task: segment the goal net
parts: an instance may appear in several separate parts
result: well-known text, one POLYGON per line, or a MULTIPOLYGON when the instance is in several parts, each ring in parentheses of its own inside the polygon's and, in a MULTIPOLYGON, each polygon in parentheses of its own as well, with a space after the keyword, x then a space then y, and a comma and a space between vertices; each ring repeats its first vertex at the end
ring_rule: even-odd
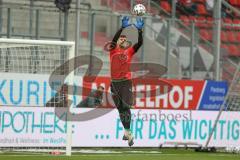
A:
POLYGON ((240 65, 236 66, 235 65, 236 69, 235 74, 233 79, 230 85, 231 85, 231 87, 229 91, 229 92, 226 102, 227 107, 226 110, 229 111, 240 111, 240 65))
MULTIPOLYGON (((67 121, 59 122, 58 126, 54 128, 51 124, 57 120, 60 121, 53 113, 54 107, 61 105, 66 108, 65 103, 61 104, 60 103, 55 101, 50 101, 52 97, 59 100, 64 98, 63 96, 68 94, 57 94, 62 87, 58 85, 54 90, 48 85, 50 75, 62 65, 59 75, 66 75, 65 72, 68 72, 70 65, 64 66, 64 65, 68 60, 74 57, 75 51, 74 52, 75 42, 61 41, 29 40, 21 39, 10 39, 0 38, 0 86, 1 90, 0 111, 0 148, 0 152, 3 151, 9 152, 10 151, 46 152, 56 154, 67 151, 71 153, 71 137, 69 137, 71 130, 67 121), (52 132, 56 132, 57 128, 62 139, 54 139, 52 132)), ((70 84, 72 83, 73 73, 71 73, 66 83, 70 84)))
POLYGON ((1 38, 0 41, 0 72, 18 73, 22 73, 45 74, 51 74, 55 69, 68 60, 72 53, 74 57, 74 42, 54 41, 35 40, 13 39, 5 39, 1 38))
MULTIPOLYGON (((240 105, 240 63, 237 65, 233 63, 229 63, 229 61, 225 61, 224 67, 229 71, 229 75, 224 74, 225 78, 228 77, 226 80, 227 80, 229 84, 229 88, 227 94, 223 103, 217 116, 211 132, 207 140, 205 148, 206 147, 212 147, 214 143, 212 145, 212 143, 214 140, 214 136, 213 136, 216 132, 217 126, 220 125, 221 118, 225 116, 224 113, 225 112, 232 112, 230 119, 232 118, 233 119, 237 117, 239 117, 240 105)), ((230 149, 231 151, 235 150, 239 151, 240 149, 240 145, 237 147, 233 145, 235 147, 231 147, 231 145, 232 144, 224 144, 228 147, 226 147, 226 151, 228 151, 230 149)), ((234 129, 230 127, 234 127, 233 125, 231 126, 228 125, 228 133, 229 131, 234 129)), ((229 134, 227 137, 223 137, 226 139, 230 138, 229 137, 229 134)), ((231 134, 237 133, 237 131, 233 131, 235 132, 231 134)))

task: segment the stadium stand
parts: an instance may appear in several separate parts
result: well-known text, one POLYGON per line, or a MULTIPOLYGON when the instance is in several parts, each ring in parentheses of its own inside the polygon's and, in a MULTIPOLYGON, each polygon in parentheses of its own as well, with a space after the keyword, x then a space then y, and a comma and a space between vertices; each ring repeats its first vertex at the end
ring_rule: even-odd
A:
MULTIPOLYGON (((204 0, 196 0, 188 1, 182 0, 184 1, 178 1, 183 3, 191 2, 193 6, 192 11, 183 7, 179 6, 179 3, 177 3, 176 10, 176 16, 182 21, 184 25, 190 27, 192 22, 194 22, 200 37, 201 38, 199 46, 203 47, 205 49, 210 52, 209 47, 205 45, 205 40, 212 44, 213 42, 213 21, 214 23, 213 17, 213 13, 211 9, 212 1, 204 0), (203 41, 202 43, 201 45, 201 41, 203 41), (194 10, 194 15, 193 13, 194 10)), ((224 51, 223 56, 227 55, 230 60, 237 63, 239 62, 240 54, 240 31, 239 33, 240 25, 240 15, 236 14, 230 9, 223 5, 222 6, 222 26, 221 39, 222 37, 221 43, 221 47, 224 51)), ((171 17, 172 9, 172 1, 168 0, 155 0, 154 2, 160 6, 161 10, 159 13, 161 17, 171 17)), ((240 8, 240 0, 228 0, 227 2, 234 7, 240 8)), ((223 70, 222 77, 224 79, 226 79, 228 73, 225 73, 226 70, 228 70, 228 66, 225 67, 227 68, 223 70)), ((122 0, 120 4, 130 5, 129 1, 122 0)), ((181 32, 185 29, 178 28, 181 32)), ((190 34, 184 34, 190 38, 190 34)), ((153 8, 152 4, 150 8, 153 8)))
MULTIPOLYGON (((177 14, 179 18, 183 21, 185 25, 189 26, 191 21, 194 21, 199 29, 199 32, 202 37, 211 42, 212 42, 212 26, 213 22, 212 15, 210 15, 207 11, 206 4, 206 0, 195 0, 191 1, 194 2, 197 6, 196 16, 190 16, 190 12, 186 16, 185 12, 189 12, 186 10, 184 12, 177 7, 177 14)), ((240 57, 239 44, 239 28, 240 26, 235 26, 232 24, 240 24, 240 20, 239 17, 232 15, 228 15, 222 19, 226 26, 222 26, 223 28, 221 35, 222 41, 222 46, 223 48, 227 48, 229 52, 229 56, 233 56, 240 57), (226 44, 228 47, 224 46, 226 44), (231 17, 234 16, 234 18, 231 17)), ((172 11, 168 9, 171 8, 171 4, 168 0, 160 1, 160 5, 165 11, 170 12, 172 11)), ((240 1, 236 0, 229 0, 228 2, 235 7, 239 8, 240 6, 240 1)))
MULTIPOLYGON (((177 15, 179 19, 183 21, 185 25, 189 26, 191 21, 194 21, 199 29, 199 32, 202 37, 211 42, 212 42, 212 32, 213 20, 212 16, 208 11, 206 5, 206 0, 192 0, 192 1, 196 6, 196 16, 192 16, 189 12, 189 10, 182 10, 182 7, 177 6, 177 15)), ((221 34, 222 40, 222 44, 227 43, 226 45, 230 45, 228 48, 230 53, 235 48, 236 48, 238 43, 237 43, 239 39, 239 32, 238 30, 240 26, 235 26, 232 24, 240 24, 240 19, 237 17, 232 18, 232 16, 228 16, 224 17, 223 16, 223 21, 226 25, 227 26, 223 26, 223 30, 221 34)), ((171 13, 171 2, 168 0, 160 0, 162 1, 158 1, 161 8, 166 11, 166 12, 171 13)), ((117 2, 119 3, 115 5, 118 7, 114 9, 118 10, 122 10, 122 12, 124 7, 125 7, 125 11, 128 5, 131 5, 129 1, 122 0, 117 2), (123 8, 118 8, 121 6, 123 8), (118 4, 121 3, 121 5, 118 4)), ((236 7, 240 7, 240 1, 230 0, 229 1, 230 4, 236 7)), ((182 3, 177 3, 177 5, 182 5, 188 2, 184 0, 179 2, 181 2, 182 3)), ((234 54, 229 53, 232 55, 230 56, 234 55, 238 57, 240 56, 240 53, 234 54)), ((106 4, 106 0, 102 0, 102 4, 106 4)))
MULTIPOLYGON (((197 15, 190 15, 187 11, 179 10, 178 6, 176 16, 184 23, 181 26, 176 28, 184 38, 189 40, 191 35, 189 31, 187 33, 185 27, 190 27, 192 21, 194 21, 200 36, 200 40, 198 44, 198 47, 205 49, 205 52, 211 53, 210 46, 205 44, 207 40, 211 45, 213 41, 213 33, 212 29, 213 23, 213 17, 208 13, 205 0, 193 0, 192 2, 196 4, 196 9, 197 15)), ((97 15, 96 22, 94 38, 94 52, 99 56, 104 59, 104 64, 108 64, 108 59, 104 57, 102 49, 105 43, 109 41, 113 35, 117 26, 110 26, 117 20, 116 17, 108 18, 110 17, 97 15), (104 21, 107 23, 102 23, 104 21)), ((239 32, 240 27, 232 24, 240 24, 240 19, 237 17, 233 18, 227 14, 227 17, 223 18, 224 23, 229 24, 224 27, 222 34, 222 48, 226 50, 229 56, 232 58, 240 57, 239 48, 240 33, 239 32)), ((52 8, 45 7, 46 12, 41 12, 41 17, 49 17, 40 21, 46 25, 41 25, 41 28, 46 35, 42 35, 41 38, 48 38, 47 36, 57 33, 58 21, 58 14, 52 3, 42 0, 40 1, 44 1, 44 6, 51 5, 52 8)), ((97 1, 95 0, 90 2, 95 8, 92 9, 101 9, 102 12, 112 13, 116 11, 121 13, 130 11, 129 9, 132 4, 127 0, 118 0, 114 4, 112 0, 105 0, 97 1)), ((81 53, 89 53, 89 44, 90 39, 89 28, 90 21, 86 20, 90 18, 88 12, 82 14, 81 43, 81 53)), ((21 17, 26 17, 26 21, 24 18, 17 20, 13 27, 12 33, 21 33, 20 35, 28 32, 27 20, 29 11, 26 9, 13 10, 13 16, 18 16, 15 14, 24 15, 21 17)), ((166 0, 156 1, 158 5, 158 7, 151 5, 148 9, 152 15, 160 13, 160 17, 171 16, 172 8, 170 1, 166 0)), ((160 24, 154 23, 157 25, 151 26, 147 26, 149 30, 156 33, 151 37, 155 37, 162 46, 165 47, 166 41, 165 32, 166 34, 166 27, 162 27, 161 32, 158 30, 153 30, 160 24)), ((69 12, 69 23, 68 40, 74 40, 74 12, 69 12)), ((178 44, 175 47, 176 56, 181 49, 178 44)), ((5 9, 3 19, 7 22, 7 13, 5 9)), ((160 50, 160 48, 164 54, 166 48, 163 49, 156 45, 156 50, 160 50)), ((154 57, 154 59, 159 60, 164 59, 164 55, 161 55, 161 59, 154 57)), ((152 45, 155 44, 147 39, 145 41, 152 45)), ((36 7, 40 3, 43 7, 43 2, 37 1, 36 7)), ((145 46, 145 51, 152 47, 145 46)), ((4 32, 8 26, 3 26, 3 30, 4 32)), ((200 66, 195 66, 195 68, 201 68, 202 64, 201 62, 200 66)), ((235 3, 230 3, 235 6, 239 6, 235 3)), ((208 64, 208 69, 213 64, 208 64)), ((187 68, 187 64, 182 64, 187 68)), ((65 37, 59 37, 63 40, 65 37)), ((63 17, 60 21, 64 21, 63 17)), ((181 52, 185 52, 184 48, 181 52)), ((20 0, 15 2, 20 3, 20 0)), ((207 67, 204 65, 203 69, 207 67)), ((34 38, 34 33, 32 33, 33 37, 34 38)), ((59 32, 63 35, 64 33, 59 32)), ((4 2, 11 3, 6 1, 4 2)))

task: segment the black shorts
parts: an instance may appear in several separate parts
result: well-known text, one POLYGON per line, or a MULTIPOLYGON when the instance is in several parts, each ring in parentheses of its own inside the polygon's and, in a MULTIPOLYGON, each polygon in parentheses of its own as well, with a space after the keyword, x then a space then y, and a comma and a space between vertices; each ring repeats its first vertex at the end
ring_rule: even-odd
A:
POLYGON ((133 104, 133 98, 132 85, 132 81, 130 80, 124 80, 122 81, 112 81, 111 83, 111 87, 112 97, 115 104, 118 109, 124 109, 131 108, 131 107, 133 104))

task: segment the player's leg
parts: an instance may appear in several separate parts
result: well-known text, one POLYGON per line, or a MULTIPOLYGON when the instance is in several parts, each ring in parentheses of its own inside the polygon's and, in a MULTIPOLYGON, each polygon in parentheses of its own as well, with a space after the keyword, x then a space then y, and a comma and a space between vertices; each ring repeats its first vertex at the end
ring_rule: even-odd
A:
POLYGON ((123 139, 128 140, 129 146, 132 146, 133 144, 133 137, 130 130, 131 122, 131 112, 130 108, 132 107, 133 103, 132 83, 132 81, 131 80, 127 80, 129 81, 125 81, 121 82, 120 94, 122 102, 121 110, 122 110, 121 112, 123 119, 122 123, 124 124, 125 131, 123 139))
POLYGON ((124 140, 128 140, 129 146, 132 146, 133 144, 133 137, 131 133, 130 127, 131 121, 131 112, 129 108, 128 109, 126 108, 119 110, 121 116, 121 120, 124 127, 124 134, 122 139, 124 140))
POLYGON ((123 125, 126 130, 128 130, 130 129, 131 117, 131 113, 130 108, 132 104, 132 95, 130 86, 131 88, 131 83, 127 81, 124 81, 120 82, 112 82, 111 87, 112 97, 117 108, 118 109, 120 118, 123 125))
POLYGON ((133 103, 132 92, 132 82, 130 81, 124 81, 120 82, 113 82, 111 83, 111 87, 112 97, 115 104, 119 112, 120 119, 125 130, 123 138, 123 140, 128 140, 129 147, 133 145, 133 137, 130 130, 131 120, 131 112, 130 107, 131 107, 133 103))
POLYGON ((111 85, 111 90, 112 96, 114 103, 118 110, 120 119, 124 128, 126 127, 124 120, 124 109, 122 107, 122 99, 120 95, 120 85, 118 85, 118 82, 112 82, 111 85))
MULTIPOLYGON (((119 106, 118 109, 121 121, 125 130, 126 131, 130 131, 130 125, 131 117, 131 113, 130 109, 122 107, 123 106, 122 104, 120 108, 119 106)), ((123 140, 128 140, 125 138, 123 138, 123 140)))

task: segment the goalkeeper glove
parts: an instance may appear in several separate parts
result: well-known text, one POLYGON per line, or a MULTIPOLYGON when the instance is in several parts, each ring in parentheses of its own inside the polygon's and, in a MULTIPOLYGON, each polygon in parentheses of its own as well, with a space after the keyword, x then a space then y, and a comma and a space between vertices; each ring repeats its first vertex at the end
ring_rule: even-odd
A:
POLYGON ((137 28, 137 29, 142 30, 143 26, 144 26, 144 22, 142 18, 137 18, 137 20, 136 24, 133 25, 137 28))
POLYGON ((126 28, 127 27, 132 25, 130 24, 129 23, 129 17, 125 16, 124 16, 122 20, 122 28, 126 28))

